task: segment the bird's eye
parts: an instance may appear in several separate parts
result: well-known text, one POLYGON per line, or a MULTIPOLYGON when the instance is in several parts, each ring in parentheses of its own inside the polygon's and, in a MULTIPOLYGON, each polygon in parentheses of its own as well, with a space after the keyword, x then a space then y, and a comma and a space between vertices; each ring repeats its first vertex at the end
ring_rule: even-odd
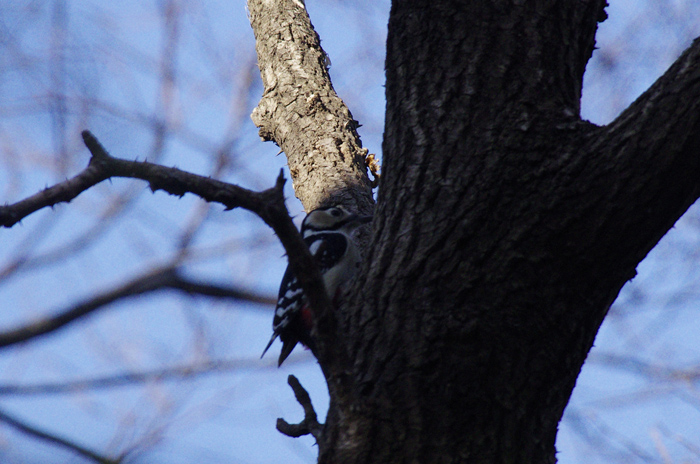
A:
POLYGON ((336 217, 340 217, 342 214, 341 210, 337 208, 332 208, 330 212, 332 216, 336 217))

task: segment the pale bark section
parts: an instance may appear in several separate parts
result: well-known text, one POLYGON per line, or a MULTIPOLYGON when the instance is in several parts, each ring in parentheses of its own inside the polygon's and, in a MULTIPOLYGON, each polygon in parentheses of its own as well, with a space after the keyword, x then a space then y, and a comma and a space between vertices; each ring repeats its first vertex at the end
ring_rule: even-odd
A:
POLYGON ((365 213, 371 211, 373 203, 370 184, 364 163, 365 153, 356 130, 357 124, 346 106, 333 89, 327 69, 327 58, 302 2, 291 0, 262 1, 252 0, 248 3, 251 24, 255 32, 258 62, 264 87, 263 97, 251 117, 259 129, 262 140, 273 141, 286 153, 296 195, 308 211, 323 205, 339 203, 365 213))

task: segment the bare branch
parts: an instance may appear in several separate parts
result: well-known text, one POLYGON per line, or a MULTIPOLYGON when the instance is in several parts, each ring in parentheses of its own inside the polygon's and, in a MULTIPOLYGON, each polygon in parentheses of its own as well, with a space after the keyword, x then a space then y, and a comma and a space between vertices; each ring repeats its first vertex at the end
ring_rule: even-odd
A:
POLYGON ((38 193, 16 203, 12 205, 0 206, 0 225, 8 228, 13 226, 27 216, 47 206, 52 206, 61 202, 69 202, 73 199, 80 193, 108 178, 98 164, 92 162, 96 159, 93 158, 87 168, 79 174, 71 179, 67 180, 52 187, 47 188, 38 193))
MULTIPOLYGON (((330 302, 325 290, 317 265, 288 213, 284 201, 283 188, 285 181, 281 171, 274 187, 260 192, 252 191, 241 187, 183 171, 146 162, 128 161, 112 157, 88 130, 81 134, 92 155, 88 168, 73 178, 49 188, 15 204, 0 207, 0 225, 10 227, 28 215, 42 208, 61 202, 68 202, 93 185, 112 177, 138 178, 147 181, 152 191, 163 190, 171 194, 181 196, 188 192, 192 193, 209 202, 219 202, 229 209, 241 207, 255 213, 275 231, 286 251, 292 269, 299 280, 320 324, 326 328, 325 333, 335 334, 330 302)), ((150 280, 133 282, 127 285, 50 319, 0 335, 0 347, 19 342, 54 330, 84 315, 117 299, 153 290, 154 285, 163 286, 162 276, 156 272, 150 280)), ((338 353, 328 353, 333 359, 338 353)))
POLYGON ((204 375, 210 375, 244 369, 266 369, 272 367, 273 363, 263 364, 257 359, 231 359, 229 360, 214 360, 188 365, 179 366, 142 372, 129 372, 113 375, 89 379, 56 383, 48 383, 29 385, 0 385, 0 395, 7 396, 28 396, 54 394, 69 394, 124 386, 149 382, 157 382, 198 378, 204 375))
POLYGON ((164 287, 180 290, 189 294, 231 299, 264 305, 276 305, 277 298, 252 292, 244 289, 232 286, 215 285, 210 283, 203 282, 199 282, 183 277, 180 273, 175 271, 168 275, 168 280, 164 282, 164 287))
POLYGON ((241 289, 197 282, 185 278, 175 269, 168 267, 152 271, 147 274, 140 276, 117 288, 92 298, 67 310, 60 311, 56 315, 38 320, 19 328, 0 333, 0 347, 6 346, 26 341, 35 337, 55 331, 76 320, 119 300, 163 289, 176 289, 192 294, 197 294, 221 298, 230 298, 263 304, 274 304, 276 299, 259 295, 241 289))
POLYGON ((276 202, 281 202, 284 209, 283 185, 285 181, 281 174, 273 188, 260 192, 252 191, 238 186, 195 174, 146 162, 129 161, 112 157, 89 131, 83 131, 83 140, 93 156, 90 164, 96 161, 106 173, 107 177, 124 177, 141 179, 147 181, 152 191, 162 190, 173 195, 182 196, 186 193, 193 193, 208 202, 217 202, 222 204, 228 209, 240 207, 258 214, 265 220, 262 213, 276 202))
POLYGON ((294 392, 296 399, 303 407, 305 416, 301 423, 297 424, 290 424, 281 418, 278 418, 276 428, 283 434, 294 438, 311 434, 318 442, 322 436, 323 430, 323 424, 319 423, 308 393, 303 387, 295 376, 291 375, 288 378, 288 382, 294 392))
POLYGON ((117 300, 142 294, 163 287, 164 271, 160 269, 156 272, 137 278, 111 291, 104 293, 77 305, 70 309, 59 313, 54 316, 35 321, 19 328, 0 333, 0 348, 21 342, 52 332, 117 300))
POLYGON ((0 421, 5 423, 29 435, 55 444, 69 449, 76 453, 97 463, 102 464, 118 464, 122 461, 121 457, 113 459, 100 455, 95 452, 64 438, 59 437, 35 427, 31 426, 8 414, 0 410, 0 421))
POLYGON ((275 187, 261 192, 257 192, 206 177, 185 172, 175 168, 170 168, 146 162, 129 161, 115 158, 109 155, 96 138, 88 131, 83 131, 83 140, 92 154, 88 167, 73 178, 46 189, 14 204, 0 207, 0 226, 11 227, 28 215, 45 207, 72 200, 85 190, 109 178, 116 177, 138 178, 147 181, 152 191, 163 190, 171 194, 181 196, 189 191, 209 202, 217 202, 222 204, 228 209, 242 207, 263 216, 262 212, 275 202, 281 202, 284 209, 282 188, 285 182, 284 178, 280 176, 275 187))

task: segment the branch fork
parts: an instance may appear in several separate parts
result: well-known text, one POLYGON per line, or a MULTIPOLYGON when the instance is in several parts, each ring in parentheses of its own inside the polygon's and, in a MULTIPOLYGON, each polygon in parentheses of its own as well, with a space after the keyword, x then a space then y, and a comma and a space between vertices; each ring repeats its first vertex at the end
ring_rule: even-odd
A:
POLYGON ((319 423, 317 419, 317 415, 311 402, 310 396, 294 375, 288 376, 288 383, 294 392, 296 399, 303 408, 305 416, 303 420, 297 424, 290 424, 282 418, 278 418, 276 426, 278 431, 287 436, 295 438, 306 435, 312 435, 318 443, 322 436, 324 428, 324 424, 319 423))
MULTIPOLYGON (((283 188, 286 181, 281 170, 274 187, 260 192, 253 191, 235 185, 172 168, 143 161, 131 161, 112 157, 90 131, 82 131, 83 139, 92 156, 88 166, 75 177, 47 188, 15 204, 0 206, 0 226, 9 228, 36 211, 63 202, 70 202, 80 194, 102 181, 116 177, 136 178, 147 181, 152 191, 161 190, 180 197, 189 192, 194 194, 209 202, 220 202, 227 210, 240 207, 255 213, 275 232, 285 249, 290 265, 301 285, 319 321, 325 321, 327 326, 334 328, 333 320, 330 300, 326 294, 319 269, 291 218, 285 204, 283 188)), ((335 358, 334 354, 329 352, 329 358, 335 358)))

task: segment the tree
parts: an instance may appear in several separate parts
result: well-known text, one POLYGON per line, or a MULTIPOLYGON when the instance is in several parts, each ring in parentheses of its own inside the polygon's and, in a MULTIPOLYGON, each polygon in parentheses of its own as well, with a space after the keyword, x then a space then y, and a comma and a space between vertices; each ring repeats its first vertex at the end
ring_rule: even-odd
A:
MULTIPOLYGON (((698 46, 690 48, 656 84, 609 127, 597 127, 578 118, 584 68, 592 53, 597 23, 605 18, 604 3, 497 5, 410 1, 393 3, 387 48, 387 109, 384 144, 384 171, 368 258, 352 294, 357 296, 341 314, 341 328, 328 342, 346 346, 344 356, 319 357, 331 391, 331 411, 321 440, 319 462, 513 462, 553 462, 557 426, 600 323, 624 283, 634 276, 636 266, 698 196, 697 119, 687 95, 696 92, 698 46)), ((253 25, 259 16, 251 6, 253 25)))
MULTIPOLYGON (((384 171, 365 263, 346 304, 333 314, 309 276, 306 288, 320 299, 313 308, 318 325, 319 361, 328 382, 332 402, 324 428, 316 427, 311 414, 296 432, 315 432, 319 440, 319 462, 553 462, 556 429, 579 371, 608 308, 643 257, 697 197, 697 123, 693 96, 697 90, 697 43, 687 50, 661 79, 611 124, 601 128, 579 119, 579 104, 584 68, 593 51, 596 23, 604 18, 604 1, 495 5, 405 1, 392 5, 387 51, 387 110, 383 150, 384 171)), ((300 3, 291 1, 272 6, 250 1, 251 20, 256 31, 260 66, 266 90, 255 116, 263 137, 276 141, 287 155, 298 195, 307 209, 329 202, 342 201, 366 210, 371 196, 352 117, 334 99, 324 72, 326 63, 300 3), (318 121, 337 123, 332 129, 313 130, 318 121), (304 83, 292 81, 297 71, 305 77, 304 83), (276 109, 297 109, 280 115, 276 109)), ((193 191, 208 199, 234 206, 244 203, 276 227, 294 266, 306 257, 282 212, 249 203, 253 193, 227 190, 223 185, 161 169, 141 175, 131 163, 124 170, 172 193, 193 191)), ((107 159, 90 136, 86 138, 97 164, 107 159)))

